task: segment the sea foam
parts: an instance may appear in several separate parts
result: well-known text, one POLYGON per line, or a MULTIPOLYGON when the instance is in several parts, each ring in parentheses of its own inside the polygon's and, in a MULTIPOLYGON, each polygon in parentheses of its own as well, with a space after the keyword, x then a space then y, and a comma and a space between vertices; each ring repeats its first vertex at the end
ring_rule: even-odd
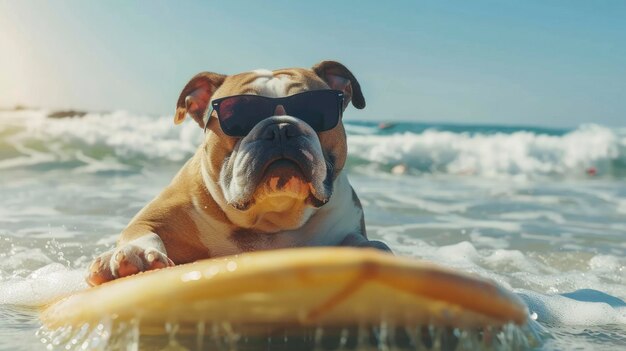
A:
MULTIPOLYGON (((575 177, 605 175, 626 176, 626 131, 592 124, 584 125, 568 132, 550 134, 537 130, 503 128, 503 132, 477 132, 457 127, 452 131, 432 127, 414 128, 412 124, 391 131, 347 121, 350 165, 356 162, 381 166, 385 171, 399 164, 406 166, 410 172, 439 173, 485 177, 518 177, 525 178, 541 176, 575 177)), ((144 160, 156 160, 182 162, 193 154, 203 138, 201 129, 194 123, 185 123, 176 127, 171 116, 149 116, 120 111, 108 113, 88 113, 81 118, 47 119, 48 111, 0 111, 0 131, 5 137, 0 169, 46 164, 75 163, 81 172, 119 171, 144 160)))
POLYGON ((472 233, 472 242, 464 241, 449 245, 434 246, 422 240, 404 236, 402 230, 372 227, 373 237, 384 239, 396 253, 408 255, 490 279, 513 291, 521 297, 528 306, 530 317, 543 324, 567 326, 585 326, 615 324, 626 325, 626 303, 622 298, 624 294, 624 280, 623 273, 626 269, 626 259, 611 255, 596 255, 588 258, 584 255, 560 255, 556 253, 540 259, 517 250, 502 249, 498 243, 492 247, 477 248, 473 242, 484 242, 478 239, 483 236, 477 230, 472 233), (579 264, 581 260, 587 264, 579 264))
POLYGON ((519 176, 526 177, 550 175, 579 177, 585 175, 614 174, 626 161, 626 136, 601 125, 584 125, 563 135, 549 135, 523 131, 508 133, 482 134, 478 133, 458 133, 436 130, 426 130, 419 134, 408 132, 390 135, 355 135, 349 137, 349 150, 351 155, 367 161, 389 166, 403 164, 418 172, 430 172, 490 177, 507 176, 519 176))
POLYGON ((14 305, 35 307, 46 305, 72 293, 86 288, 85 277, 85 269, 72 270, 59 263, 52 263, 35 270, 26 277, 14 277, 0 282, 0 305, 14 305))

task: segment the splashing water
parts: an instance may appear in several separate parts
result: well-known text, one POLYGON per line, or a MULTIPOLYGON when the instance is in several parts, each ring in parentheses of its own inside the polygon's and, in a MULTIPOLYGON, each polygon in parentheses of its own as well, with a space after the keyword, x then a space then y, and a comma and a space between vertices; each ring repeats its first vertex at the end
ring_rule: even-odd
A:
POLYGON ((304 329, 271 330, 266 333, 247 334, 238 332, 238 328, 225 322, 211 324, 197 323, 195 335, 182 335, 178 333, 178 326, 175 322, 165 325, 165 334, 161 336, 140 336, 140 321, 115 324, 108 320, 104 320, 93 327, 85 325, 77 329, 67 328, 51 331, 41 329, 36 333, 48 350, 103 350, 114 349, 176 351, 199 350, 324 350, 414 350, 425 349, 435 351, 474 350, 524 350, 538 345, 539 332, 528 327, 509 325, 497 329, 491 328, 478 331, 470 331, 453 328, 439 328, 431 326, 411 326, 395 327, 383 322, 375 327, 361 326, 334 328, 312 327, 304 329))

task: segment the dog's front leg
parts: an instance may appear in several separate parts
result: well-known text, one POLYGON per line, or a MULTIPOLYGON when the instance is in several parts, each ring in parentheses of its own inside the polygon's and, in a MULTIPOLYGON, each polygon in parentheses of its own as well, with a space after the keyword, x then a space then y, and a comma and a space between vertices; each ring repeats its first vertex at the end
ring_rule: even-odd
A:
POLYGON ((348 234, 340 244, 340 246, 360 247, 363 248, 368 247, 373 248, 392 253, 392 251, 385 243, 378 241, 372 240, 368 240, 364 235, 360 234, 348 234))
POLYGON ((90 266, 87 281, 91 285, 99 285, 108 281, 146 271, 175 265, 167 255, 164 243, 159 236, 153 233, 148 233, 132 240, 120 244, 114 249, 106 252, 97 257, 90 266))

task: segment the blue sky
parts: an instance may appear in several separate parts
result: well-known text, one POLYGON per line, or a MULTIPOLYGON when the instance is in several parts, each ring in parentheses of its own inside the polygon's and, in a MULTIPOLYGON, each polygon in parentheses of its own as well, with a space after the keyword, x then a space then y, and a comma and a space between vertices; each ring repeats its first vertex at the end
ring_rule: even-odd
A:
POLYGON ((125 109, 136 112, 172 114, 180 89, 194 73, 205 70, 229 74, 258 68, 309 67, 322 59, 334 59, 345 63, 360 80, 368 106, 364 111, 347 111, 347 118, 367 120, 408 120, 426 122, 477 123, 570 127, 589 122, 615 126, 626 126, 626 1, 394 1, 219 1, 12 1, 0 0, 0 106, 23 104, 55 108, 79 108, 97 110, 125 109))

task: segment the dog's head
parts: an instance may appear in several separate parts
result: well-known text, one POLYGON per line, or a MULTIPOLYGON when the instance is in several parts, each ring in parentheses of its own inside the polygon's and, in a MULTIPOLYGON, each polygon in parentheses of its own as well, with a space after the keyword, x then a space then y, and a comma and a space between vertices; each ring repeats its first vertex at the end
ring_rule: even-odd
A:
POLYGON ((229 76, 207 72, 202 72, 191 79, 180 94, 177 105, 175 123, 180 124, 188 114, 206 131, 201 160, 204 180, 209 191, 215 200, 232 222, 243 228, 252 228, 268 232, 295 229, 304 224, 316 208, 323 206, 332 197, 334 181, 344 166, 347 155, 346 136, 342 121, 330 130, 318 132, 283 105, 276 105, 273 115, 261 120, 244 136, 229 136, 223 131, 216 112, 208 107, 217 99, 244 94, 278 98, 315 90, 338 90, 343 93, 343 112, 350 102, 358 109, 365 108, 365 101, 358 82, 351 72, 342 64, 332 61, 324 61, 309 69, 258 70, 229 76))

